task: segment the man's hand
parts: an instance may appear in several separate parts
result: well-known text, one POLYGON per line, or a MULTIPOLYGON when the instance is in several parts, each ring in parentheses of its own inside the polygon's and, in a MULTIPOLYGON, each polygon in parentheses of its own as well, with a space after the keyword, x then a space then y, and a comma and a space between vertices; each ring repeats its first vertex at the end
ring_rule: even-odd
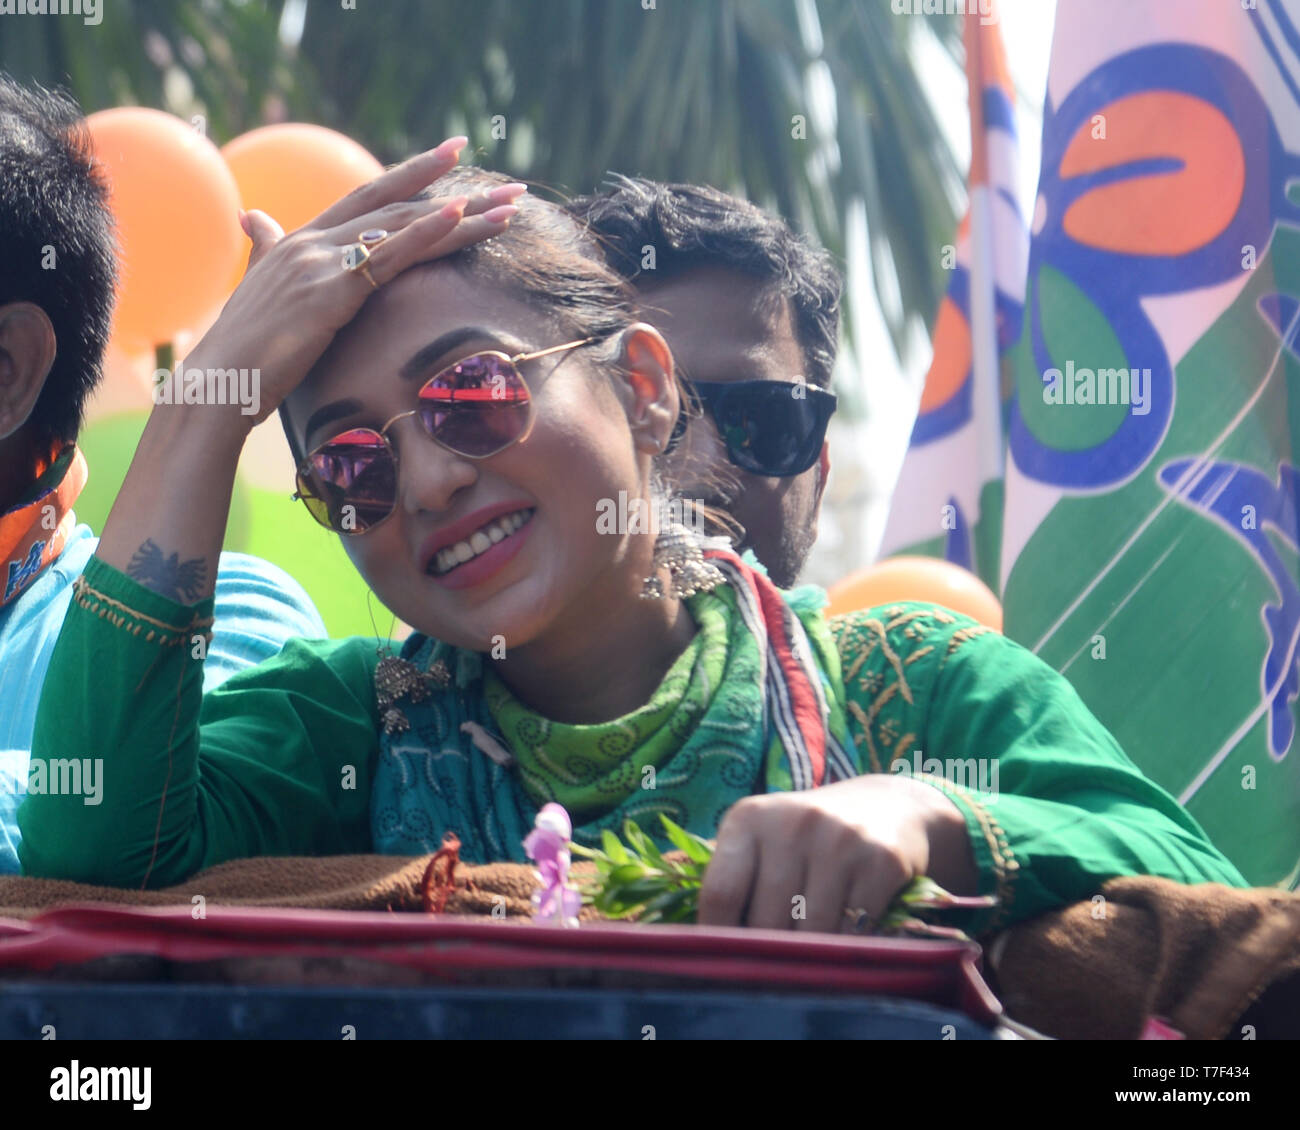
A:
POLYGON ((927 875, 955 894, 975 893, 977 878, 964 820, 958 807, 935 787, 899 774, 871 774, 814 790, 751 796, 735 804, 724 817, 700 895, 700 924, 839 932, 853 929, 845 910, 863 911, 878 922, 897 892, 917 875, 927 875))

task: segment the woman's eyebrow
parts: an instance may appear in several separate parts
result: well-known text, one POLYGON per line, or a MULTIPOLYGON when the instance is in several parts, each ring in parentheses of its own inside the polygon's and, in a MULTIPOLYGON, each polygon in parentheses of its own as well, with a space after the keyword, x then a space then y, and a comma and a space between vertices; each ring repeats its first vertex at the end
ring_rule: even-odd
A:
POLYGON ((304 443, 309 449, 311 438, 317 429, 333 421, 359 412, 363 408, 362 401, 352 398, 332 402, 319 409, 311 415, 306 424, 304 432, 304 443))
POLYGON ((442 335, 430 343, 420 348, 403 366, 399 375, 404 380, 410 380, 425 374, 433 364, 454 350, 468 342, 479 342, 490 345, 504 345, 507 352, 518 352, 501 341, 499 333, 480 327, 462 327, 442 335))

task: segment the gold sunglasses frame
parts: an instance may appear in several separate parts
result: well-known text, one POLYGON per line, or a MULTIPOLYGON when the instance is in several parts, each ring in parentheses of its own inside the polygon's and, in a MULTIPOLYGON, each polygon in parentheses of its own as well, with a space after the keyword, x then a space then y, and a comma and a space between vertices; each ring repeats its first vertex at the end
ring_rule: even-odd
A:
MULTIPOLYGON (((498 350, 485 350, 470 354, 441 369, 420 386, 421 391, 448 371, 477 357, 495 357, 503 359, 514 367, 528 395, 528 418, 522 433, 493 451, 480 455, 471 455, 457 450, 431 434, 423 426, 418 430, 430 441, 462 458, 474 460, 488 459, 527 439, 535 423, 536 413, 533 392, 520 368, 520 364, 593 343, 598 337, 590 337, 541 350, 510 355, 498 350)), ((363 536, 389 519, 397 508, 397 498, 385 516, 362 530, 340 530, 330 523, 321 521, 309 506, 309 500, 324 501, 316 495, 304 495, 302 491, 305 470, 316 455, 336 440, 335 436, 312 449, 295 470, 296 489, 290 498, 302 501, 315 522, 341 536, 363 536)), ((400 467, 398 454, 388 438, 388 432, 398 421, 421 413, 423 406, 394 415, 380 429, 354 428, 347 431, 369 430, 378 435, 393 462, 395 471, 400 467)))

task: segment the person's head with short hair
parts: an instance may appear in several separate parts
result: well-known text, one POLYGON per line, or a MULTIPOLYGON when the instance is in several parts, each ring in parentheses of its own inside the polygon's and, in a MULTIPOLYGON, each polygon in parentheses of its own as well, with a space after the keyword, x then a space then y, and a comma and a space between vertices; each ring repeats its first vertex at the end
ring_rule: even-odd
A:
POLYGON ((30 485, 23 472, 48 457, 53 449, 76 439, 87 399, 99 380, 111 323, 116 275, 116 252, 107 188, 96 165, 82 114, 74 99, 64 93, 23 85, 0 73, 0 471, 0 510, 18 500, 30 485))
POLYGON ((713 188, 615 176, 604 192, 575 199, 568 206, 603 244, 610 264, 637 288, 644 318, 664 334, 682 376, 702 395, 704 414, 684 420, 684 433, 674 453, 674 473, 684 493, 727 511, 744 529, 742 547, 751 548, 778 585, 794 584, 816 539, 817 521, 830 462, 823 432, 834 402, 827 394, 837 348, 841 278, 829 254, 796 235, 784 221, 749 202, 713 188), (757 388, 759 382, 780 382, 785 388, 757 388))

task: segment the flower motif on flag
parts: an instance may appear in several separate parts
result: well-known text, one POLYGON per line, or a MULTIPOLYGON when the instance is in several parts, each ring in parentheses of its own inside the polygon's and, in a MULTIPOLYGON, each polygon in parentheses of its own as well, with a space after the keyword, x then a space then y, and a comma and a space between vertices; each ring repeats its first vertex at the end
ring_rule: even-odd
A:
POLYGON ((1007 424, 1010 447, 1018 467, 1033 479, 1059 487, 1092 490, 1124 483, 1149 462, 1167 432, 1174 409, 1175 385, 1170 355, 1144 304, 1148 298, 1214 286, 1243 276, 1243 247, 1264 255, 1278 222, 1300 225, 1300 208, 1287 199, 1282 185, 1300 173, 1300 158, 1285 151, 1271 114, 1250 76, 1225 54, 1189 45, 1161 43, 1111 58, 1078 83, 1058 108, 1046 107, 1043 162, 1032 240, 1017 391, 1007 424), (1094 403, 1063 412, 1044 398, 1045 373, 1068 365, 1082 369, 1149 373, 1143 412, 1126 403, 1094 403))
POLYGON ((1273 760, 1281 760, 1290 748, 1296 730, 1291 705, 1300 693, 1300 587, 1290 566, 1281 558, 1273 536, 1288 544, 1292 551, 1300 551, 1300 518, 1296 512, 1300 475, 1292 464, 1284 462, 1279 466, 1277 482, 1253 467, 1236 462, 1180 459, 1160 467, 1158 481, 1176 500, 1216 523, 1238 540, 1271 581, 1280 602, 1265 604, 1260 611, 1269 644, 1260 671, 1262 700, 1268 712, 1268 748, 1273 760))

